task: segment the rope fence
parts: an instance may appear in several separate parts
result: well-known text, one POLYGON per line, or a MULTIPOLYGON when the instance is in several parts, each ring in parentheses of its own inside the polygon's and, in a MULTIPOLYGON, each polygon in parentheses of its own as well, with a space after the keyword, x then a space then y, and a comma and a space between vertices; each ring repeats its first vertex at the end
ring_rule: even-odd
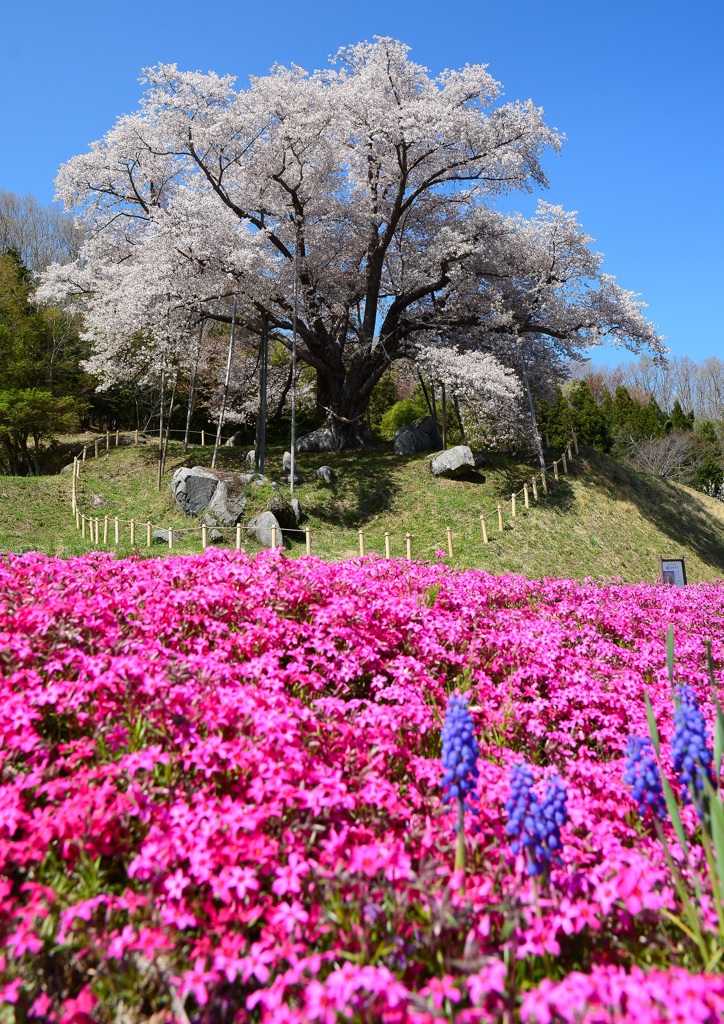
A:
MULTIPOLYGON (((259 543, 258 538, 243 523, 232 527, 203 524, 182 528, 158 526, 149 521, 123 519, 117 516, 93 516, 81 511, 78 504, 77 484, 82 463, 88 461, 88 452, 92 449, 94 458, 110 450, 112 437, 116 447, 120 445, 121 431, 106 432, 104 449, 100 445, 100 437, 91 445, 85 445, 73 461, 71 502, 77 530, 93 545, 108 547, 110 540, 118 546, 127 535, 131 548, 137 548, 142 542, 150 549, 156 539, 165 543, 171 551, 180 538, 193 534, 200 538, 202 550, 212 543, 210 531, 225 537, 230 533, 236 550, 241 550, 246 536, 259 543)), ((569 467, 579 453, 577 437, 574 431, 561 456, 524 482, 519 490, 511 493, 510 499, 497 505, 492 511, 478 513, 480 535, 483 545, 491 543, 491 534, 503 534, 506 528, 505 517, 508 513, 513 520, 518 519, 520 498, 526 510, 539 501, 539 482, 544 497, 549 495, 548 473, 552 471, 555 482, 569 475, 569 467)), ((269 548, 273 550, 283 545, 283 536, 296 535, 304 540, 306 555, 312 555, 311 527, 284 528, 272 526, 269 548)), ((373 553, 371 532, 360 528, 358 535, 360 557, 373 553)), ((373 547, 384 547, 384 557, 392 558, 392 533, 386 531, 375 539, 381 541, 373 547)), ((455 536, 452 526, 447 526, 444 551, 452 559, 455 555, 455 536)), ((406 559, 412 560, 412 542, 415 535, 408 531, 404 535, 406 559)), ((135 430, 133 443, 138 444, 144 433, 135 430)), ((205 445, 205 432, 200 430, 202 441, 205 445)))

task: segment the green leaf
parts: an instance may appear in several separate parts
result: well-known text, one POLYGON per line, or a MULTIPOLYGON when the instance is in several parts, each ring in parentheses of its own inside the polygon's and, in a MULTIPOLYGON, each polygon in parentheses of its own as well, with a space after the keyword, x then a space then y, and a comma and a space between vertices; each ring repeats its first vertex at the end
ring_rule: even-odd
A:
POLYGON ((714 761, 717 780, 720 776, 722 767, 722 758, 724 755, 724 714, 717 694, 711 649, 711 643, 707 643, 707 659, 712 698, 715 705, 716 713, 716 717, 714 735, 714 761))
POLYGON ((674 691, 674 655, 675 647, 674 630, 673 625, 669 625, 667 633, 667 666, 669 679, 673 694, 674 691))
POLYGON ((659 767, 663 791, 668 813, 680 844, 688 858, 688 846, 677 800, 671 787, 665 775, 661 764, 660 747, 660 737, 649 695, 644 694, 650 736, 655 750, 659 767))
MULTIPOLYGON (((719 895, 724 894, 724 808, 719 794, 715 791, 708 778, 704 775, 704 783, 709 805, 709 816, 711 837, 713 848, 719 895)), ((721 905, 721 898, 716 909, 720 919, 722 929, 724 929, 724 909, 721 905)), ((709 822, 704 821, 702 828, 708 828, 709 822)))

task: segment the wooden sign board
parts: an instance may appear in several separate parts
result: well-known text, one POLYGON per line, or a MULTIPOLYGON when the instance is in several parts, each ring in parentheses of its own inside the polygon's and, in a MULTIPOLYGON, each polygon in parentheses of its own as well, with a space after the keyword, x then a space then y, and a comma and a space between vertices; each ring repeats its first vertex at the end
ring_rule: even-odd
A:
POLYGON ((682 558, 675 559, 663 558, 660 555, 658 560, 659 564, 660 577, 664 583, 680 587, 686 586, 687 582, 686 577, 685 560, 682 558))

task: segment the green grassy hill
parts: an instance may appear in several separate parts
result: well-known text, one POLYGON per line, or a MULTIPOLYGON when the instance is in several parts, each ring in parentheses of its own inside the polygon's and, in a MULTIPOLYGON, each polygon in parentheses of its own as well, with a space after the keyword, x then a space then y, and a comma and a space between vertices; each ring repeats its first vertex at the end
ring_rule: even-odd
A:
MULTIPOLYGON (((437 549, 447 550, 447 527, 451 527, 455 566, 484 568, 497 573, 518 572, 534 577, 619 577, 626 581, 651 580, 657 577, 657 556, 685 557, 689 582, 724 577, 724 505, 684 486, 634 473, 601 453, 584 449, 557 485, 550 476, 550 493, 526 510, 519 496, 515 520, 510 515, 510 497, 535 470, 534 465, 494 457, 480 475, 461 481, 435 480, 428 470, 429 456, 394 457, 387 444, 366 451, 298 457, 306 482, 295 491, 308 518, 313 552, 327 559, 355 556, 359 550, 359 530, 364 529, 366 550, 384 553, 384 533, 389 532, 392 557, 405 555, 405 533, 410 532, 413 558, 432 559, 437 549), (329 487, 318 482, 314 470, 323 463, 334 466, 338 480, 329 487), (504 531, 499 533, 496 504, 505 502, 504 531), (489 543, 483 544, 479 513, 485 513, 489 543)), ((162 492, 156 490, 157 449, 154 444, 118 448, 84 463, 78 487, 79 506, 90 515, 111 517, 108 546, 123 555, 131 553, 129 527, 122 523, 120 544, 113 541, 113 517, 190 531, 175 535, 175 550, 181 553, 201 550, 200 524, 184 518, 174 507, 168 481, 180 465, 209 465, 211 448, 191 448, 185 457, 179 443, 171 443, 162 492)), ((14 551, 37 550, 69 557, 96 547, 77 532, 70 508, 71 475, 0 479, 0 548, 14 551)), ((245 449, 221 449, 218 468, 241 470, 245 449)), ((272 479, 281 474, 281 449, 271 449, 266 468, 272 479)), ((146 526, 137 528, 136 545, 140 553, 164 554, 164 547, 146 548, 146 526)), ((265 486, 250 500, 249 515, 262 509, 272 490, 265 486)), ((304 536, 287 543, 292 555, 304 553, 304 536)), ((228 544, 234 544, 234 531, 227 532, 228 544)), ((245 538, 249 551, 258 546, 245 538)))

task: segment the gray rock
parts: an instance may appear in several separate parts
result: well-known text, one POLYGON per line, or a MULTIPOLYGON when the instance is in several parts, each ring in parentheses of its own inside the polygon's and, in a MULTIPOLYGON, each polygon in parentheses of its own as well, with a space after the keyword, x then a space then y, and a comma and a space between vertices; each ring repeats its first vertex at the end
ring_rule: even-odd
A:
POLYGON ((73 472, 74 468, 74 463, 70 463, 62 468, 60 471, 60 475, 64 475, 73 472))
POLYGON ((246 458, 246 463, 247 467, 255 468, 256 464, 256 453, 255 449, 248 452, 246 458))
POLYGON ((264 486, 270 483, 269 478, 264 475, 259 473, 254 473, 251 478, 251 485, 257 488, 264 486))
POLYGON ((325 452, 334 450, 336 446, 332 431, 328 428, 322 427, 315 431, 301 437, 296 444, 296 452, 325 452))
POLYGON ((325 465, 318 467, 316 474, 317 478, 321 481, 329 484, 333 483, 336 478, 336 472, 330 467, 325 465))
POLYGON ((266 510, 272 513, 283 530, 296 528, 297 523, 295 512, 290 502, 286 501, 281 495, 275 495, 271 497, 266 506, 266 510))
POLYGON ((466 473, 475 468, 475 463, 471 449, 464 445, 459 445, 441 453, 433 459, 430 465, 432 474, 437 477, 454 478, 466 473))
POLYGON ((275 481, 273 481, 270 485, 272 491, 277 493, 280 492, 281 488, 280 489, 280 484, 275 481))
POLYGON ((202 519, 202 523, 208 527, 219 527, 219 522, 215 516, 207 512, 203 515, 202 519))
POLYGON ((474 460, 475 468, 478 469, 484 467, 487 461, 485 453, 474 453, 474 460))
POLYGON ((289 503, 294 513, 296 525, 300 525, 304 517, 300 502, 297 498, 292 498, 289 503))
POLYGON ((285 451, 283 457, 282 468, 283 472, 287 473, 291 473, 291 462, 292 460, 291 453, 285 451))
POLYGON ((152 536, 152 544, 161 543, 168 545, 169 537, 169 531, 165 529, 158 529, 153 531, 152 536))
POLYGON ((246 505, 246 490, 244 480, 239 474, 196 467, 192 468, 182 467, 174 473, 171 483, 174 500, 183 513, 188 516, 198 516, 205 512, 215 517, 218 524, 226 526, 233 526, 239 521, 246 505))
POLYGON ((272 527, 276 526, 276 542, 278 547, 282 542, 282 530, 276 518, 271 511, 265 511, 249 520, 247 524, 247 530, 263 547, 270 547, 272 542, 272 527))
MULTIPOLYGON (((304 484, 304 477, 299 473, 295 471, 294 478, 294 485, 297 486, 304 484)), ((280 477, 280 483, 284 485, 289 486, 291 482, 291 474, 280 477)))
POLYGON ((411 424, 398 428, 393 439, 393 449, 396 454, 413 454, 417 452, 432 451, 439 449, 440 445, 439 433, 434 420, 430 415, 419 419, 411 424))
POLYGON ((92 497, 91 502, 92 507, 96 508, 100 508, 105 504, 105 500, 103 496, 95 493, 92 497))
POLYGON ((236 431, 225 443, 225 447, 240 447, 244 445, 244 432, 240 431, 236 431))
POLYGON ((224 540, 224 534, 220 530, 216 529, 212 529, 208 534, 208 538, 211 543, 216 543, 220 542, 224 540))

